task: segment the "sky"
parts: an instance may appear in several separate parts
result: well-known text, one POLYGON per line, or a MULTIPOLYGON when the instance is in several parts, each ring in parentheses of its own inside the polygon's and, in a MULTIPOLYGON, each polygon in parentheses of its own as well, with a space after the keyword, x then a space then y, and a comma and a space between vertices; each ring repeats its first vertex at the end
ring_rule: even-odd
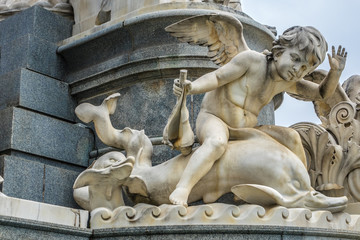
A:
MULTIPOLYGON (((340 84, 353 75, 360 75, 360 42, 359 38, 360 34, 360 0, 296 0, 242 0, 242 11, 248 15, 256 21, 262 24, 276 27, 278 35, 282 34, 288 28, 296 25, 303 26, 312 26, 319 30, 325 38, 330 50, 332 45, 336 46, 341 45, 346 48, 348 55, 345 68, 340 79, 340 84)), ((308 122, 321 123, 314 111, 312 102, 305 102, 294 99, 285 94, 283 105, 275 112, 275 125, 288 126, 298 122, 308 122)), ((329 65, 327 57, 323 63, 317 68, 322 69, 329 70, 329 65)))

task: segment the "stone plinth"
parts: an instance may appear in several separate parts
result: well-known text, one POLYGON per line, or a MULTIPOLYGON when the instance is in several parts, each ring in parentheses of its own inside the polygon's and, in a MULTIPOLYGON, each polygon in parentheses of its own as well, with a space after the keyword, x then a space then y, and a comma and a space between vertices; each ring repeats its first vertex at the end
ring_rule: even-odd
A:
POLYGON ((26 200, 4 196, 0 196, 0 215, 3 216, 13 217, 44 222, 69 226, 73 226, 81 228, 86 228, 88 219, 88 212, 84 210, 74 209, 63 207, 42 203, 26 200))

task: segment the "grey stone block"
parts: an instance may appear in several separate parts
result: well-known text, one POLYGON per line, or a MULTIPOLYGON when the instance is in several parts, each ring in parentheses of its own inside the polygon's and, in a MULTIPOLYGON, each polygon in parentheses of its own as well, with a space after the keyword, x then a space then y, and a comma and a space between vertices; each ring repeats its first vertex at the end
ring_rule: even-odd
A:
POLYGON ((13 116, 12 114, 13 112, 11 108, 8 108, 1 111, 0 112, 1 121, 0 122, 0 152, 3 150, 9 149, 11 148, 12 140, 11 136, 12 134, 12 122, 13 116))
POLYGON ((28 48, 29 36, 28 34, 20 37, 16 39, 9 40, 9 44, 2 44, 1 46, 0 73, 3 74, 14 70, 20 67, 25 67, 28 65, 26 64, 28 53, 28 48))
POLYGON ((73 199, 72 188, 74 182, 77 177, 85 168, 81 168, 71 165, 57 162, 52 160, 25 154, 19 154, 15 151, 11 151, 11 155, 0 155, 0 175, 4 177, 3 189, 3 193, 9 196, 19 198, 74 208, 80 208, 73 199))
POLYGON ((93 143, 93 136, 89 130, 79 126, 40 114, 19 108, 11 108, 11 110, 7 109, 0 111, 0 115, 3 115, 7 122, 1 124, 5 126, 5 127, 11 125, 12 132, 10 132, 1 128, 0 131, 1 131, 8 135, 2 136, 6 143, 0 142, 0 151, 8 150, 9 144, 9 139, 11 139, 11 143, 10 148, 16 150, 73 164, 86 167, 88 166, 89 153, 92 149, 93 143))
POLYGON ((27 68, 52 77, 60 79, 64 79, 65 63, 61 57, 56 53, 57 49, 57 44, 37 37, 30 34, 29 42, 28 57, 27 64, 27 68))
POLYGON ((71 36, 71 22, 64 18, 48 11, 40 7, 36 6, 13 16, 5 20, 0 23, 1 62, 1 66, 0 73, 6 73, 14 70, 20 67, 28 68, 52 77, 60 79, 63 77, 65 65, 62 58, 56 54, 57 47, 56 42, 71 36))
POLYGON ((125 55, 132 50, 132 42, 131 35, 123 27, 122 23, 120 23, 109 27, 91 35, 75 41, 67 45, 59 47, 58 52, 63 56, 64 56, 68 65, 68 70, 71 72, 77 71, 79 70, 121 55, 125 55), (102 53, 100 54, 93 54, 95 53, 102 53))
POLYGON ((69 93, 68 84, 35 72, 23 69, 18 69, 10 73, 0 76, 0 89, 6 89, 0 97, 0 109, 12 106, 19 106, 27 108, 50 115, 72 121, 75 119, 74 110, 75 105, 69 93))
POLYGON ((65 64, 60 56, 56 54, 57 47, 56 43, 51 42, 37 37, 31 34, 26 34, 19 38, 15 39, 9 40, 10 43, 2 44, 1 49, 1 74, 7 73, 19 68, 23 67, 58 79, 62 79, 64 74, 65 64))
POLYGON ((45 168, 45 177, 44 181, 45 185, 44 190, 44 202, 56 205, 60 205, 75 208, 80 208, 76 203, 73 198, 73 191, 72 187, 77 177, 80 173, 79 171, 74 171, 58 167, 46 165, 45 168))
POLYGON ((44 9, 38 6, 32 7, 19 13, 0 22, 0 40, 2 45, 10 40, 19 38, 26 35, 31 34, 39 38, 52 42, 57 42, 62 40, 71 36, 72 32, 72 26, 73 22, 69 20, 51 12, 44 9))
POLYGON ((9 196, 19 198, 42 202, 43 200, 43 186, 44 168, 44 164, 39 163, 16 157, 3 155, 0 158, 0 168, 2 171, 2 175, 4 179, 6 179, 3 183, 3 193, 9 196))

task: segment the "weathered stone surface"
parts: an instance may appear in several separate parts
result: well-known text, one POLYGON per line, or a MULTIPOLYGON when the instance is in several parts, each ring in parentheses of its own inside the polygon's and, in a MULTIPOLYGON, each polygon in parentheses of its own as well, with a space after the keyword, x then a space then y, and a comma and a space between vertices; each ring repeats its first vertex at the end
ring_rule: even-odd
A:
POLYGON ((245 225, 241 226, 221 225, 209 225, 197 226, 188 225, 184 226, 149 227, 135 228, 100 229, 94 230, 93 235, 96 239, 139 239, 143 240, 151 238, 152 239, 162 240, 169 239, 197 239, 204 240, 219 239, 256 240, 260 239, 269 240, 279 240, 284 239, 288 240, 323 239, 353 239, 357 237, 358 232, 331 230, 333 229, 312 229, 295 227, 273 226, 257 226, 245 225))
POLYGON ((63 205, 75 208, 80 208, 75 202, 73 198, 72 190, 72 186, 75 180, 79 173, 79 171, 72 170, 63 168, 46 165, 45 168, 44 182, 45 184, 44 202, 53 204, 58 205, 63 205))
POLYGON ((2 44, 1 74, 9 72, 21 67, 26 68, 55 78, 62 79, 64 72, 64 63, 60 57, 56 55, 57 44, 56 44, 43 39, 37 37, 31 34, 27 34, 20 37, 9 42, 11 44, 2 44))
POLYGON ((32 34, 37 37, 51 42, 57 42, 71 36, 72 22, 60 16, 43 9, 43 7, 35 6, 4 20, 0 22, 0 33, 1 31, 0 40, 3 44, 4 43, 9 40, 16 39, 20 37, 25 35, 32 34))
POLYGON ((11 148, 11 143, 12 127, 12 117, 13 119, 12 112, 13 112, 11 108, 7 108, 7 109, 0 111, 1 120, 0 123, 0 151, 3 150, 11 148))
POLYGON ((18 198, 14 198, 6 196, 0 196, 0 215, 4 216, 15 217, 45 222, 85 228, 87 227, 88 216, 88 212, 84 210, 67 208, 39 202, 26 200, 18 198))
POLYGON ((60 79, 63 77, 64 63, 60 56, 55 55, 57 47, 56 42, 65 38, 71 36, 71 29, 72 23, 62 17, 45 10, 37 6, 31 8, 1 22, 0 23, 0 40, 2 52, 1 65, 1 69, 0 73, 3 74, 18 68, 23 67, 60 79))
POLYGON ((74 164, 80 166, 88 167, 88 155, 92 148, 93 136, 89 130, 67 122, 19 108, 10 108, 0 111, 0 113, 6 121, 1 123, 4 127, 0 127, 0 137, 5 140, 0 143, 0 151, 12 149, 57 160, 74 164), (9 127, 12 131, 8 131, 9 127))
MULTIPOLYGON (((190 46, 180 43, 163 30, 166 26, 190 16, 209 13, 211 10, 189 9, 181 9, 176 12, 170 11, 165 11, 150 13, 128 19, 123 22, 119 22, 106 28, 79 39, 65 40, 57 51, 68 61, 68 73, 66 81, 71 83, 71 91, 80 100, 110 89, 120 89, 140 81, 178 77, 180 68, 189 68, 189 76, 197 77, 216 68, 206 55, 206 48, 197 46, 190 46), (200 73, 195 75, 190 74, 191 68, 200 73), (102 52, 100 56, 92 54, 94 52, 102 52)), ((244 28, 253 33, 245 37, 251 49, 259 51, 269 48, 274 37, 265 27, 257 23, 245 15, 238 13, 237 17, 243 22, 244 28)))
POLYGON ((288 240, 323 239, 356 239, 358 236, 358 232, 326 229, 276 226, 259 226, 245 225, 241 226, 221 225, 216 225, 190 226, 192 225, 178 226, 144 227, 118 228, 116 229, 84 229, 56 224, 52 224, 29 220, 4 216, 0 216, 0 237, 4 239, 32 239, 37 240, 62 239, 66 240, 71 238, 76 240, 89 239, 138 239, 142 240, 153 239, 159 240, 172 239, 197 239, 201 240, 216 239, 225 239, 256 240, 260 239, 271 240, 279 240, 284 239, 288 240))
POLYGON ((6 180, 3 184, 3 193, 9 196, 19 198, 31 200, 41 202, 43 202, 43 196, 44 164, 20 158, 9 156, 4 155, 0 157, 0 168, 2 171, 2 175, 6 180))
POLYGON ((46 223, 37 221, 11 217, 5 216, 0 216, 0 239, 20 239, 43 240, 50 240, 54 239, 59 240, 69 240, 67 239, 81 240, 90 239, 92 234, 91 230, 57 224, 46 223))
POLYGON ((23 154, 18 154, 15 152, 11 152, 11 155, 2 155, 0 158, 0 173, 6 180, 3 184, 3 193, 8 196, 35 201, 75 208, 79 208, 72 196, 72 186, 77 176, 84 168, 77 167, 72 165, 63 164, 55 161, 22 153, 23 154))
POLYGON ((40 6, 50 11, 57 13, 62 16, 66 17, 70 20, 73 20, 73 10, 71 6, 68 2, 69 1, 57 0, 50 1, 36 0, 29 1, 25 0, 18 0, 14 1, 2 1, 0 4, 0 10, 1 8, 0 17, 0 21, 1 21, 29 8, 32 6, 37 5, 35 6, 40 6))
POLYGON ((73 121, 75 117, 73 111, 74 107, 74 103, 69 93, 68 84, 38 73, 22 68, 0 76, 0 88, 7 89, 0 97, 0 109, 12 106, 19 106, 68 120, 73 121))

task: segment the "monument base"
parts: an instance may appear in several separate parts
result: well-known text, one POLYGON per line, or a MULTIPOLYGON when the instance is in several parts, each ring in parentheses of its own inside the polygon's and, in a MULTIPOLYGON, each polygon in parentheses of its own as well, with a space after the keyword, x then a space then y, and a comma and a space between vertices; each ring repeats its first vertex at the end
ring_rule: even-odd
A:
POLYGON ((317 228, 261 225, 186 225, 164 226, 136 227, 105 229, 86 229, 47 223, 3 216, 0 216, 0 239, 34 239, 38 240, 63 239, 74 239, 78 240, 93 239, 200 239, 237 239, 241 240, 262 239, 280 240, 289 239, 359 239, 359 232, 345 230, 317 228))

